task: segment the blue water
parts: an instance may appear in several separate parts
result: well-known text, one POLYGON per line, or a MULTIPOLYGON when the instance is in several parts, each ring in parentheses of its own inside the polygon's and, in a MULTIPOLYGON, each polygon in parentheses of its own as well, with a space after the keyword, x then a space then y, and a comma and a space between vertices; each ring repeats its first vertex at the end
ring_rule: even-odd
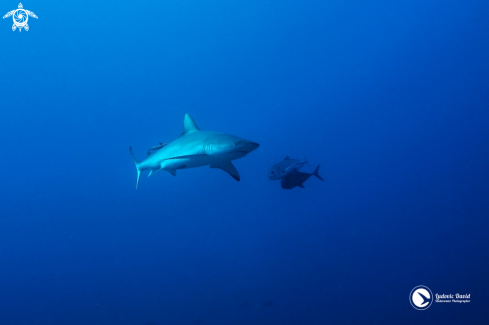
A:
MULTIPOLYGON (((489 192, 489 1, 251 1, 87 1, 22 2, 25 9, 33 11, 39 18, 29 18, 30 31, 11 31, 12 18, 1 20, 0 135, 2 155, 0 171, 0 324, 112 324, 116 325, 219 324, 487 324, 489 320, 488 240, 489 192), (242 178, 239 183, 221 170, 204 167, 140 178, 139 191, 135 191, 136 171, 128 150, 130 145, 141 160, 149 147, 173 140, 182 133, 184 113, 191 114, 201 129, 228 133, 260 143, 260 148, 234 163, 242 178), (305 182, 305 189, 282 190, 279 182, 267 180, 268 168, 288 155, 301 160, 305 155, 313 167, 319 164, 324 183, 314 177, 305 182), (417 285, 427 285, 434 293, 471 294, 470 304, 436 303, 423 312, 412 308, 408 293, 417 285)), ((17 8, 17 2, 2 1, 3 14, 17 8)))

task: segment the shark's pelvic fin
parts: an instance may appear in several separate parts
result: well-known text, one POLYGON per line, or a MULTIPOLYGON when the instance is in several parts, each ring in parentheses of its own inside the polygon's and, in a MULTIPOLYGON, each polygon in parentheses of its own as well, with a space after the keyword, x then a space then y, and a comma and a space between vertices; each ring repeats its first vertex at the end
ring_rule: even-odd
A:
POLYGON ((132 151, 132 147, 129 148, 131 155, 131 156, 136 166, 137 172, 137 179, 136 190, 138 189, 139 179, 140 179, 141 171, 139 168, 140 161, 136 159, 132 151))
POLYGON ((190 133, 196 132, 200 130, 193 119, 192 118, 189 114, 185 114, 184 121, 184 129, 181 135, 182 136, 183 136, 190 133))
POLYGON ((231 161, 221 161, 217 163, 215 163, 210 165, 210 168, 216 168, 221 169, 230 174, 235 180, 240 181, 240 176, 237 170, 231 161))
POLYGON ((176 176, 176 170, 174 169, 170 170, 167 171, 169 172, 174 176, 176 176))
POLYGON ((154 170, 150 170, 148 176, 146 177, 150 177, 153 171, 154 170))

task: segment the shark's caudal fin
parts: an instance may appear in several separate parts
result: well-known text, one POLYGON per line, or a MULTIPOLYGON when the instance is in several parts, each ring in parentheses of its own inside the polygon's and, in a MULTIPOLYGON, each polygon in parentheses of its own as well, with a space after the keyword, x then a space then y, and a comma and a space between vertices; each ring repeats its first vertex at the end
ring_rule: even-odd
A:
POLYGON ((181 135, 182 136, 183 136, 190 133, 196 132, 200 130, 193 119, 192 118, 189 114, 185 114, 184 119, 184 129, 181 135))
POLYGON ((318 171, 320 166, 319 164, 313 174, 315 176, 321 180, 324 181, 324 180, 318 173, 318 171))
POLYGON ((136 166, 137 172, 137 179, 136 190, 138 189, 139 179, 140 179, 141 171, 139 168, 140 161, 136 159, 132 151, 132 147, 129 148, 131 155, 131 156, 136 166))

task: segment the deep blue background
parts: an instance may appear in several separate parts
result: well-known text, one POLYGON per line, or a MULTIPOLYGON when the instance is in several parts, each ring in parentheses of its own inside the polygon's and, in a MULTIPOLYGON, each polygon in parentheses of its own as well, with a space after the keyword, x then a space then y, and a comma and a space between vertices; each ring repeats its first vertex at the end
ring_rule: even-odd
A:
MULTIPOLYGON (((488 324, 488 234, 489 200, 489 1, 276 1, 87 1, 22 2, 40 18, 29 18, 30 31, 11 32, 12 18, 1 20, 0 133, 0 324, 331 324, 400 324, 443 323, 488 324), (141 178, 139 191, 135 192, 136 172, 128 151, 130 144, 141 159, 150 146, 176 138, 181 133, 184 113, 190 113, 201 129, 230 133, 261 143, 260 149, 235 162, 243 180, 236 182, 224 172, 206 167, 141 178), (325 183, 311 178, 304 189, 282 190, 279 183, 267 180, 268 168, 288 154, 297 159, 306 156, 313 166, 320 164, 325 183), (424 312, 414 310, 407 299, 412 287, 426 284, 435 293, 471 293, 471 304, 434 304, 424 312)), ((17 8, 18 2, 2 1, 1 14, 17 8)))

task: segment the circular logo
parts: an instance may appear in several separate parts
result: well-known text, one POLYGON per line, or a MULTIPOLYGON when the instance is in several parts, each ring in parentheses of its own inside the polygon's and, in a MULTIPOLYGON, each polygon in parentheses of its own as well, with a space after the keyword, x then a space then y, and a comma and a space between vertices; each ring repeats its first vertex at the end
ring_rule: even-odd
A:
POLYGON ((411 304, 415 309, 420 310, 424 310, 428 309, 431 305, 433 301, 433 295, 430 289, 427 287, 423 285, 419 285, 414 288, 411 292, 409 298, 411 304))
POLYGON ((16 10, 13 16, 14 21, 15 25, 20 26, 18 27, 22 26, 22 27, 26 25, 28 20, 28 16, 25 10, 21 9, 17 9, 19 10, 16 10))

